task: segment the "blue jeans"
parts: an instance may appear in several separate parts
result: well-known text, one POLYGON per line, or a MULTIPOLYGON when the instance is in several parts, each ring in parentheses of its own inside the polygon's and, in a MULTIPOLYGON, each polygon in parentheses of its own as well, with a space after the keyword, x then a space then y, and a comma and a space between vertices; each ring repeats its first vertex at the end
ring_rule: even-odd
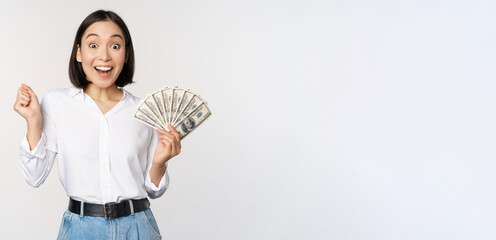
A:
POLYGON ((162 239, 158 226, 150 208, 143 211, 135 213, 129 216, 111 220, 107 220, 103 217, 81 216, 73 213, 67 210, 63 215, 57 240, 62 240, 66 239, 73 240, 91 240, 126 240, 145 239, 147 240, 162 239))

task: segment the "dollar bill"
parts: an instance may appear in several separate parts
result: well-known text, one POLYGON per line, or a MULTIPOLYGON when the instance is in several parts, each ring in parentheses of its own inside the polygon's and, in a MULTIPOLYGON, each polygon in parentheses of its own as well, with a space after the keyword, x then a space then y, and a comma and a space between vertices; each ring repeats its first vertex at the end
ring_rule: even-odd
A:
POLYGON ((153 128, 161 128, 161 127, 157 125, 154 121, 147 116, 147 114, 143 113, 143 111, 139 109, 135 112, 134 117, 134 118, 153 128))
POLYGON ((174 120, 176 115, 177 114, 179 105, 183 96, 185 92, 185 89, 175 88, 173 89, 172 98, 172 113, 170 121, 171 124, 174 124, 174 120))
POLYGON ((199 96, 195 94, 184 108, 177 118, 177 122, 180 122, 192 112, 199 106, 204 102, 199 96))
POLYGON ((163 102, 164 104, 164 109, 166 110, 165 114, 167 123, 169 123, 171 122, 170 117, 171 119, 172 109, 171 110, 172 95, 173 89, 171 88, 165 87, 165 88, 161 90, 163 102))
POLYGON ((158 107, 154 100, 153 95, 152 95, 145 99, 144 103, 148 108, 152 114, 158 121, 159 125, 164 126, 165 128, 166 124, 165 121, 163 121, 158 107))
POLYGON ((188 89, 176 87, 171 88, 167 87, 157 90, 151 94, 147 94, 147 96, 141 100, 133 117, 139 121, 153 128, 159 128, 169 130, 166 124, 172 124, 179 133, 182 138, 186 137, 189 133, 193 131, 208 118, 212 115, 206 101, 199 96, 188 89))
POLYGON ((138 108, 147 118, 153 120, 156 126, 160 127, 161 129, 165 129, 165 126, 156 114, 153 113, 153 112, 145 100, 142 105, 138 108))
POLYGON ((206 119, 211 115, 211 113, 209 109, 205 103, 203 103, 199 106, 192 112, 180 122, 179 122, 173 127, 179 132, 181 139, 184 139, 187 135, 193 131, 206 119))
POLYGON ((195 94, 187 90, 186 89, 177 109, 177 111, 171 124, 175 124, 182 114, 182 113, 189 102, 190 101, 191 101, 195 94))
POLYGON ((162 95, 160 91, 158 91, 154 93, 153 92, 152 97, 158 110, 158 112, 162 121, 166 126, 168 122, 167 122, 166 118, 166 112, 162 98, 162 95))

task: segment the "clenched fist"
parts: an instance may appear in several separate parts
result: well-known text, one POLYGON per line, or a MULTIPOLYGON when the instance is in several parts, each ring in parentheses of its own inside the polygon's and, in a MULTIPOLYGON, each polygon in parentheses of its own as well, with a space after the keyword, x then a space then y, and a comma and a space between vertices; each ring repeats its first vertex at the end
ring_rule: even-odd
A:
POLYGON ((27 121, 27 133, 26 137, 30 146, 30 150, 33 150, 41 138, 42 136, 41 127, 42 129, 42 115, 41 111, 40 104, 36 95, 31 88, 23 83, 21 87, 18 89, 18 93, 16 101, 13 108, 17 112, 27 121))
POLYGON ((40 104, 36 95, 31 88, 23 83, 21 87, 18 90, 17 98, 15 103, 13 107, 16 112, 17 112, 24 118, 29 122, 41 122, 42 116, 40 106, 40 104))

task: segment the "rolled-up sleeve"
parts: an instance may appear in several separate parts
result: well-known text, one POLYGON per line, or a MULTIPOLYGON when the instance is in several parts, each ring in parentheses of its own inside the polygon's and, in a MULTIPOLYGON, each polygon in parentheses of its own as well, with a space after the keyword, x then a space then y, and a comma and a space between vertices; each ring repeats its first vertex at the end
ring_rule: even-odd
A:
POLYGON ((166 168, 165 172, 158 186, 157 186, 152 182, 149 174, 153 161, 154 153, 159 141, 157 130, 153 130, 152 139, 151 139, 147 154, 147 167, 145 173, 145 187, 150 198, 153 199, 160 197, 164 194, 168 187, 169 183, 169 176, 166 168))
POLYGON ((19 157, 26 182, 33 187, 39 187, 47 178, 53 166, 54 160, 57 154, 57 148, 55 130, 55 125, 50 113, 51 111, 47 94, 40 103, 43 118, 42 123, 42 133, 41 138, 36 146, 31 151, 26 135, 22 138, 20 145, 20 153, 19 157))

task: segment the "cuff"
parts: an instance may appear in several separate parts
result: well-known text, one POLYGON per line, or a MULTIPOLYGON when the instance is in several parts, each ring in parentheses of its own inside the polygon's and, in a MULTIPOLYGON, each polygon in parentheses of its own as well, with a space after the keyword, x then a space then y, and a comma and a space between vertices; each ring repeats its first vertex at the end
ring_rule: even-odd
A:
POLYGON ((167 188, 169 180, 168 176, 167 171, 166 171, 163 176, 158 186, 158 187, 152 182, 149 174, 146 175, 146 179, 145 184, 149 190, 154 191, 159 191, 165 189, 163 188, 167 188))
POLYGON ((21 141, 20 147, 21 153, 21 154, 29 159, 37 158, 42 159, 45 157, 46 153, 45 143, 46 141, 46 137, 42 131, 42 135, 37 145, 33 150, 30 150, 30 148, 26 135, 21 141))

